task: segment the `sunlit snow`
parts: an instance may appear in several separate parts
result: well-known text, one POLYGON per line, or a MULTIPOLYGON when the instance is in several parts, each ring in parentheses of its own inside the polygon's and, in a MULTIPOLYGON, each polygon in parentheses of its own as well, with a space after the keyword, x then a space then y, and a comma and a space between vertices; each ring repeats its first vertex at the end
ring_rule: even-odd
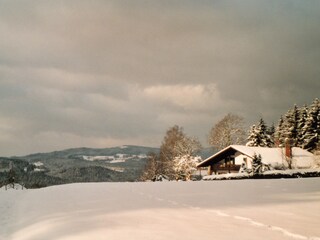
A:
POLYGON ((181 182, 117 183, 83 183, 64 185, 32 190, 0 190, 0 239, 23 240, 57 239, 61 240, 108 239, 151 239, 175 239, 179 240, 208 239, 297 239, 316 240, 320 239, 319 221, 320 217, 320 178, 310 178, 306 179, 248 180, 219 181, 181 182))
POLYGON ((44 165, 42 162, 38 161, 39 162, 34 162, 33 165, 37 167, 40 167, 44 165))

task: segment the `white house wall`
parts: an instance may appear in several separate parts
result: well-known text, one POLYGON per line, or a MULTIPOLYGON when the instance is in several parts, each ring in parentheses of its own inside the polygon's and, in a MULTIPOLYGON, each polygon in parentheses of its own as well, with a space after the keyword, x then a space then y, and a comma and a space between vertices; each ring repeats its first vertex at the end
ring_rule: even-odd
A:
POLYGON ((245 155, 239 152, 238 151, 235 155, 235 164, 237 165, 241 165, 243 164, 245 159, 247 159, 247 168, 251 169, 252 167, 252 159, 245 155))

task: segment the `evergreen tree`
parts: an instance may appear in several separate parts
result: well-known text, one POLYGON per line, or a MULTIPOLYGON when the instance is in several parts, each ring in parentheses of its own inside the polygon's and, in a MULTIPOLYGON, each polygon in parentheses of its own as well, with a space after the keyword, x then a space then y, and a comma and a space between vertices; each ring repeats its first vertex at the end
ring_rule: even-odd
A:
POLYGON ((287 112, 285 116, 283 127, 283 137, 282 141, 283 143, 287 140, 285 139, 289 139, 292 145, 293 146, 297 146, 298 138, 298 128, 299 110, 296 104, 294 107, 287 112))
POLYGON ((273 122, 272 124, 267 130, 267 134, 268 134, 270 138, 270 143, 272 148, 275 144, 275 127, 273 122))
POLYGON ((284 120, 283 116, 280 116, 280 117, 275 133, 275 144, 280 146, 284 146, 285 142, 284 131, 283 133, 284 124, 284 120))
POLYGON ((257 142, 258 136, 258 129, 257 131, 256 126, 255 124, 251 126, 249 131, 249 135, 247 139, 249 141, 246 144, 246 146, 251 146, 249 147, 258 146, 258 140, 257 142))
POLYGON ((314 151, 319 146, 320 142, 320 102, 317 97, 309 107, 305 106, 298 108, 296 105, 286 113, 284 117, 281 116, 275 133, 275 141, 281 145, 279 146, 284 146, 286 141, 290 141, 291 145, 294 146, 301 147, 310 151, 314 151))
POLYGON ((249 146, 269 147, 272 147, 272 142, 271 137, 269 134, 268 128, 267 127, 263 119, 261 118, 258 125, 257 126, 253 125, 250 130, 249 133, 248 141, 246 145, 249 146))
POLYGON ((307 112, 307 117, 303 128, 302 129, 302 142, 303 140, 302 147, 307 150, 311 151, 315 150, 319 144, 320 136, 320 103, 319 99, 316 98, 310 106, 307 112))
POLYGON ((254 175, 257 174, 259 174, 263 172, 262 163, 262 158, 260 154, 258 155, 254 154, 252 164, 252 171, 254 175))
POLYGON ((299 108, 299 114, 297 126, 297 134, 298 132, 297 139, 297 144, 295 144, 299 147, 303 147, 304 143, 304 128, 306 123, 308 108, 305 104, 303 107, 299 108))

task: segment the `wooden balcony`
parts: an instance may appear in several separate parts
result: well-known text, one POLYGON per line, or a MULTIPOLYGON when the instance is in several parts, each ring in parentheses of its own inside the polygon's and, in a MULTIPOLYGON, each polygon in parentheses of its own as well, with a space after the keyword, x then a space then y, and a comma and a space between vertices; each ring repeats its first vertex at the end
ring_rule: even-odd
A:
POLYGON ((235 173, 239 172, 241 166, 239 165, 215 165, 211 167, 211 172, 210 174, 214 173, 217 174, 235 173))

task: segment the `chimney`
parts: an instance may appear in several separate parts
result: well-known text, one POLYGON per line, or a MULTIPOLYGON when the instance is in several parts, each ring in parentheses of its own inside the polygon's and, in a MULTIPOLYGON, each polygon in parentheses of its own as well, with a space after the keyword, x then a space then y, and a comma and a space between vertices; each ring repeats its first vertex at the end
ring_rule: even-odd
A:
POLYGON ((292 158, 292 151, 291 144, 289 139, 286 139, 285 144, 285 156, 290 159, 292 158))

